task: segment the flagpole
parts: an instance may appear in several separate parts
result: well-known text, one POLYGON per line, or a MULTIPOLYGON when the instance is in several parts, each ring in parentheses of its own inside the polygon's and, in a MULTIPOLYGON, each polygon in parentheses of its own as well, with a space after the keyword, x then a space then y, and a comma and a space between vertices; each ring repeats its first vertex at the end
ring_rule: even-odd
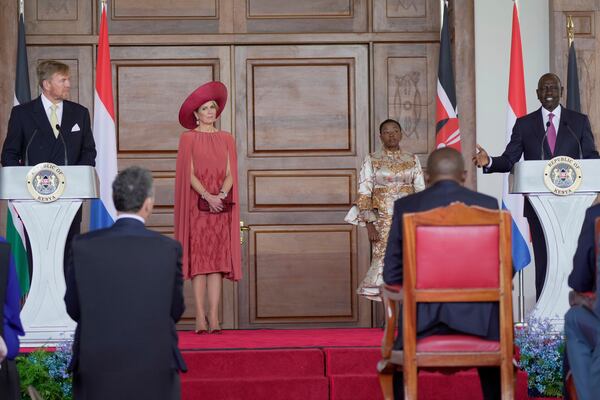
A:
POLYGON ((19 13, 24 15, 24 0, 19 0, 19 13))
POLYGON ((568 47, 570 47, 574 41, 575 31, 574 23, 571 15, 569 15, 567 21, 567 29, 568 43, 568 47))

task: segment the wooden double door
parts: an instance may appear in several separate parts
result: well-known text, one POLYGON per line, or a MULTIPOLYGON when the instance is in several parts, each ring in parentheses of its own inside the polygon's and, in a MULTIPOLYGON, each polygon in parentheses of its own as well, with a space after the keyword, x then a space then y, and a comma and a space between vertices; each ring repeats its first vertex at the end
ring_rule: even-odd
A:
MULTIPOLYGON (((153 171, 156 188, 156 209, 149 222, 150 227, 168 235, 173 235, 173 193, 176 155, 179 136, 183 130, 177 122, 178 109, 185 98, 197 85, 210 80, 222 80, 229 89, 230 98, 220 120, 221 129, 232 131, 237 141, 241 220, 250 229, 244 234, 243 257, 243 278, 239 283, 224 282, 221 320, 226 328, 335 326, 372 326, 372 303, 355 295, 356 286, 369 267, 370 249, 365 232, 342 221, 356 196, 358 172, 365 154, 380 144, 374 131, 379 121, 389 117, 400 118, 405 126, 404 147, 424 156, 431 145, 430 119, 434 108, 423 100, 433 98, 435 73, 430 55, 435 53, 435 44, 420 44, 402 47, 391 44, 337 44, 332 45, 196 46, 113 46, 111 50, 117 131, 119 169, 132 165, 144 165, 153 171), (380 66, 369 67, 376 56, 380 66), (373 74, 382 74, 373 82, 373 74)), ((36 64, 42 59, 57 58, 71 65, 73 77, 73 99, 91 108, 93 89, 85 71, 95 62, 92 50, 85 46, 32 46, 29 50, 31 82, 36 64)), ((195 313, 190 283, 186 287, 187 309, 182 327, 191 327, 195 313)))
MULTIPOLYGON (((354 294, 369 265, 370 247, 365 232, 342 221, 356 195, 357 179, 363 157, 380 146, 376 127, 386 118, 399 118, 404 128, 403 148, 424 157, 434 145, 435 90, 439 33, 439 3, 435 0, 311 0, 296 2, 268 0, 173 0, 167 8, 163 1, 111 0, 108 8, 119 168, 140 164, 152 170, 155 180, 156 208, 147 225, 167 235, 173 235, 175 163, 179 137, 183 130, 177 120, 179 107, 187 95, 203 82, 219 79, 228 86, 230 98, 220 120, 221 128, 232 132, 236 138, 239 160, 241 219, 250 230, 244 233, 242 281, 234 283, 225 280, 221 314, 224 328, 340 326, 372 327, 372 303, 354 294)), ((38 95, 34 68, 45 59, 58 59, 71 66, 72 99, 93 110, 93 102, 99 5, 87 0, 34 0, 25 3, 30 78, 33 96, 38 95)), ((189 282, 185 284, 187 309, 181 328, 192 327, 194 314, 193 298, 189 282)), ((13 15, 0 18, 13 22, 13 15)))

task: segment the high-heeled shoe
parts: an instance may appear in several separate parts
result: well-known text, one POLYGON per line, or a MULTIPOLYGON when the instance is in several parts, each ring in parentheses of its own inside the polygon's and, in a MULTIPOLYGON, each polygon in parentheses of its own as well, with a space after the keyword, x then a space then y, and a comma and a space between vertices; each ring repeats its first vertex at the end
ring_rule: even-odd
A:
POLYGON ((210 325, 207 318, 208 329, 208 333, 211 334, 219 334, 221 333, 221 329, 220 324, 219 325, 218 323, 216 328, 212 328, 210 325))
POLYGON ((199 329, 195 330, 195 333, 199 335, 211 333, 210 332, 208 321, 208 319, 209 318, 205 317, 206 328, 202 329, 199 329))

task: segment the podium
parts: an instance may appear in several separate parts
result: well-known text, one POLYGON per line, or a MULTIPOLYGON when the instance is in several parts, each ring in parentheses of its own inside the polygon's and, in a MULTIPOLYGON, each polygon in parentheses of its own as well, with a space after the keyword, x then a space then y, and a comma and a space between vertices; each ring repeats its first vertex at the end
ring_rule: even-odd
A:
POLYGON ((569 309, 568 294, 571 289, 568 286, 568 277, 573 267, 573 259, 587 208, 592 205, 600 189, 600 176, 597 172, 600 167, 600 160, 594 159, 576 160, 581 172, 581 184, 571 195, 556 195, 544 184, 545 169, 550 160, 532 161, 522 161, 514 165, 509 178, 509 185, 510 193, 517 193, 526 195, 531 203, 541 223, 544 233, 547 252, 547 270, 544 286, 538 302, 532 312, 535 317, 551 319, 557 328, 562 329, 565 313, 569 309))
POLYGON ((21 346, 36 346, 49 345, 70 338, 75 328, 75 322, 68 316, 63 298, 66 290, 63 262, 66 238, 72 222, 84 199, 98 198, 98 180, 94 166, 61 166, 56 168, 65 175, 64 191, 58 200, 50 202, 41 202, 34 199, 27 186, 28 174, 35 167, 8 167, 0 168, 0 199, 11 200, 23 223, 28 234, 32 252, 33 268, 30 291, 21 312, 21 318, 26 335, 21 341, 21 346))

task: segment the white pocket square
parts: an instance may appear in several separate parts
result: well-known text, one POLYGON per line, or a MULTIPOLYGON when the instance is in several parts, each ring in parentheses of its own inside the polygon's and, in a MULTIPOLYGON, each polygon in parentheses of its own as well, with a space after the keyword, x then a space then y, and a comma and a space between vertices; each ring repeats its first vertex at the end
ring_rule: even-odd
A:
POLYGON ((80 131, 80 128, 77 123, 72 127, 71 132, 76 132, 80 131))

